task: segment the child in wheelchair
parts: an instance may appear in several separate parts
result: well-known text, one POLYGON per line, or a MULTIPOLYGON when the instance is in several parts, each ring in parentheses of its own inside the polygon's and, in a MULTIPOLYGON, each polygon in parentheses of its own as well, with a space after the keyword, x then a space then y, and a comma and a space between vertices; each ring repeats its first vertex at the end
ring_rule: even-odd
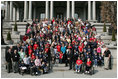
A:
POLYGON ((26 64, 25 66, 23 59, 19 65, 19 73, 23 75, 26 71, 27 69, 26 64))
POLYGON ((81 61, 79 56, 77 62, 76 60, 76 65, 75 66, 76 72, 80 72, 80 71, 82 64, 82 59, 81 61))
POLYGON ((92 66, 92 60, 91 62, 90 58, 87 58, 86 67, 85 69, 85 73, 90 73, 90 70, 92 66))

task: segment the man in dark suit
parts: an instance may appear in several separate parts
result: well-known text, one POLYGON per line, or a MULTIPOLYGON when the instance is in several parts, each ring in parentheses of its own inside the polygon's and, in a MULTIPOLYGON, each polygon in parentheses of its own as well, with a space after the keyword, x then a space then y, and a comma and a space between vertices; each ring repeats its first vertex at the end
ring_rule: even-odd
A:
POLYGON ((72 56, 73 58, 72 50, 70 48, 67 54, 67 59, 69 63, 69 70, 73 69, 72 68, 72 56))
POLYGON ((6 54, 5 58, 7 63, 7 71, 9 74, 12 68, 12 53, 10 47, 6 54))

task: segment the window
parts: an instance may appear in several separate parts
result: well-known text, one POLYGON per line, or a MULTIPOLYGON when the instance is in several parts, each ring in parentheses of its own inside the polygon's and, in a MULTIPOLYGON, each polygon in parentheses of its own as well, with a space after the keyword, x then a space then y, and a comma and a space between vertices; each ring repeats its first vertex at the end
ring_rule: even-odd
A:
POLYGON ((40 15, 40 19, 44 19, 45 17, 45 13, 41 13, 40 15))

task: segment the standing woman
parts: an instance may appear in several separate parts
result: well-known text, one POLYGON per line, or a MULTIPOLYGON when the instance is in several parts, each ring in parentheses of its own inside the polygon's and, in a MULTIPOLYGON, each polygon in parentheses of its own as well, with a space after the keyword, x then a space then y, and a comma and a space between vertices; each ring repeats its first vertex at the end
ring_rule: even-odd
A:
POLYGON ((65 63, 66 55, 66 46, 65 48, 64 43, 62 43, 61 51, 63 54, 63 59, 65 63))

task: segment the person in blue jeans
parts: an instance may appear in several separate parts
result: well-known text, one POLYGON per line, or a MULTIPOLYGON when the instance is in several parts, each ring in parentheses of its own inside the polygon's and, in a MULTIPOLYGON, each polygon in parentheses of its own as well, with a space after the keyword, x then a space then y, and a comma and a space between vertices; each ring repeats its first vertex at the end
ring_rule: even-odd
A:
POLYGON ((94 65, 96 68, 98 64, 97 60, 98 62, 98 57, 97 53, 95 53, 93 58, 94 60, 94 65))
POLYGON ((82 63, 82 59, 81 61, 79 56, 77 61, 76 59, 76 65, 75 66, 76 72, 80 72, 80 70, 82 63))

